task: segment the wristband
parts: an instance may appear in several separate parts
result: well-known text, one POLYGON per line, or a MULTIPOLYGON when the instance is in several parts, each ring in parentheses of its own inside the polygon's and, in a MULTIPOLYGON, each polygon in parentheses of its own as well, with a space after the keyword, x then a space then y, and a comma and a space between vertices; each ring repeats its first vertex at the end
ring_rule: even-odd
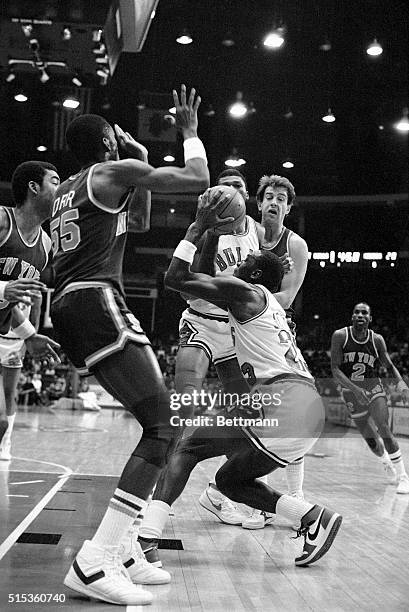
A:
POLYGON ((190 242, 186 240, 182 240, 174 251, 173 256, 178 258, 190 264, 194 263, 193 262, 194 256, 197 250, 196 246, 190 242))
POLYGON ((184 152, 184 156, 185 164, 189 160, 195 158, 202 158, 207 164, 207 158, 205 149, 203 144, 201 140, 197 137, 192 137, 187 139, 183 142, 184 152))
POLYGON ((4 296, 5 289, 8 283, 8 281, 0 281, 0 300, 4 300, 5 299, 4 296))
POLYGON ((396 391, 400 393, 401 393, 405 390, 408 390, 408 387, 405 382, 401 379, 396 385, 396 391))
POLYGON ((24 340, 25 340, 36 334, 36 332, 35 328, 27 318, 25 321, 18 326, 14 328, 13 329, 14 333, 20 338, 24 340))

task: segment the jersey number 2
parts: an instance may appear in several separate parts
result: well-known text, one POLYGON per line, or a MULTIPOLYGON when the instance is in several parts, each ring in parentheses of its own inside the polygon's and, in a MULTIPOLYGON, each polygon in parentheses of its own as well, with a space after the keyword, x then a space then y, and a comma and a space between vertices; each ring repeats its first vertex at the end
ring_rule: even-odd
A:
POLYGON ((352 368, 353 372, 351 376, 351 380, 354 381, 360 381, 364 380, 364 376, 366 368, 366 365, 361 363, 355 363, 352 368))
POLYGON ((75 208, 64 212, 61 216, 51 221, 50 227, 52 242, 53 255, 56 255, 60 247, 65 252, 73 250, 77 247, 81 239, 79 226, 74 221, 79 219, 79 210, 75 208))

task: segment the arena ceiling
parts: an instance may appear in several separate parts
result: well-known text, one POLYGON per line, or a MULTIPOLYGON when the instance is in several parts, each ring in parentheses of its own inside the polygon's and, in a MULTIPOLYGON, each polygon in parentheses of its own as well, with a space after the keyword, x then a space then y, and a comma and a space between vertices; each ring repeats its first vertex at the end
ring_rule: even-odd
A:
MULTIPOLYGON (((248 163, 243 168, 253 192, 261 174, 272 172, 286 174, 295 184, 299 195, 398 193, 407 191, 407 134, 398 133, 394 127, 408 103, 407 29, 408 5, 402 0, 307 0, 160 0, 142 53, 123 56, 112 79, 103 88, 95 75, 95 57, 92 53, 92 29, 105 21, 109 1, 10 0, 2 5, 0 53, 0 99, 2 110, 0 118, 0 180, 9 180, 13 167, 24 159, 42 156, 58 163, 63 175, 72 169, 74 162, 65 152, 54 151, 52 133, 56 128, 56 111, 52 104, 63 89, 69 87, 74 73, 78 74, 88 92, 87 103, 91 111, 103 114, 137 135, 139 106, 153 104, 154 97, 143 93, 165 94, 182 82, 197 88, 203 99, 200 117, 200 133, 206 144, 213 176, 221 169, 225 158, 235 146, 248 163), (36 33, 46 60, 65 58, 70 70, 50 70, 50 80, 41 84, 36 71, 20 74, 11 82, 6 82, 10 55, 24 57, 28 52, 27 40, 21 33, 21 25, 11 24, 11 18, 49 19, 54 26, 37 25, 36 33), (286 43, 279 51, 267 50, 262 44, 263 37, 273 26, 281 23, 286 27, 286 43), (254 111, 242 120, 233 120, 226 112, 239 90, 245 102, 253 104, 254 111), (370 58, 364 50, 376 36, 383 47, 383 55, 370 58), (32 93, 30 100, 24 105, 13 100, 15 90, 24 86, 32 93), (193 43, 185 46, 175 43, 176 37, 185 27, 192 36, 193 43), (72 40, 61 42, 61 27, 69 23, 73 29, 72 40), (329 125, 321 121, 330 106, 337 120, 329 125), (35 146, 46 139, 49 150, 39 155, 35 146), (288 156, 294 161, 294 168, 286 171, 281 164, 288 156), (235 45, 224 46, 228 32, 235 45), (330 41, 331 50, 324 51, 321 46, 330 41)), ((158 140, 150 144, 152 162, 160 165, 164 149, 173 144, 158 140)))

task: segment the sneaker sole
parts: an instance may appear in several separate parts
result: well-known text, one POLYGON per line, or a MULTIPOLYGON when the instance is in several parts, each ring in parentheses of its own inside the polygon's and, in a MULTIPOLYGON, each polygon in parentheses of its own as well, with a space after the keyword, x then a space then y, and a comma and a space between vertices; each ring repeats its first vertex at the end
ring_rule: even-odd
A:
POLYGON ((222 519, 216 511, 204 504, 200 498, 199 499, 199 503, 202 507, 210 512, 217 517, 219 521, 225 524, 233 525, 237 526, 238 525, 242 525, 242 522, 233 522, 222 519))
POLYGON ((331 527, 330 526, 330 531, 324 543, 317 552, 316 554, 308 558, 299 561, 295 560, 295 565, 300 566, 306 566, 318 560, 327 553, 333 542, 341 525, 342 521, 342 516, 337 515, 331 527))
POLYGON ((254 530, 264 529, 265 525, 247 525, 243 523, 242 522, 242 527, 243 529, 254 530))
POLYGON ((91 598, 110 603, 118 605, 128 606, 137 605, 147 605, 152 603, 153 597, 149 598, 145 597, 142 601, 122 602, 116 601, 91 589, 85 585, 77 579, 69 574, 68 573, 63 582, 65 586, 78 593, 80 593, 91 598))

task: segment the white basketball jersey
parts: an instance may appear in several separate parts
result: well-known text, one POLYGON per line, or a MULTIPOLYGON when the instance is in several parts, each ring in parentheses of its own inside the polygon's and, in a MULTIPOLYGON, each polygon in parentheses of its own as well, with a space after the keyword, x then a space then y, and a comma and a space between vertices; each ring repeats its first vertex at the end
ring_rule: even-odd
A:
MULTIPOLYGON (((259 243, 255 221, 250 217, 246 215, 246 228, 243 234, 227 235, 221 235, 219 238, 217 256, 216 254, 215 265, 216 276, 223 275, 232 275, 238 262, 245 260, 248 254, 259 250, 259 243)), ((189 300, 189 305, 195 310, 204 314, 214 315, 227 317, 227 312, 219 307, 204 300, 197 298, 189 300)))
POLYGON ((243 373, 248 375, 250 383, 271 378, 283 374, 291 374, 313 379, 291 332, 287 324, 285 312, 271 292, 261 285, 256 284, 263 290, 266 297, 266 305, 262 312, 244 322, 237 321, 229 310, 229 318, 236 354, 243 373))

